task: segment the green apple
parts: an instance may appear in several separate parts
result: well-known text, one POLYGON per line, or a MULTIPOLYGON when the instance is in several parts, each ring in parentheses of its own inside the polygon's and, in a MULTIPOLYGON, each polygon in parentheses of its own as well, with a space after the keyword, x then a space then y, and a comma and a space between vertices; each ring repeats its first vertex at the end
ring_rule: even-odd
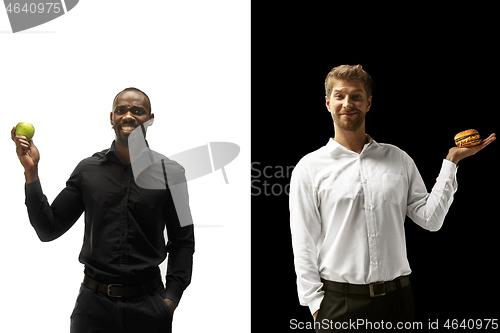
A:
POLYGON ((19 122, 16 126, 15 135, 22 135, 26 137, 28 141, 31 140, 31 139, 34 135, 35 130, 33 125, 29 123, 23 122, 19 122))

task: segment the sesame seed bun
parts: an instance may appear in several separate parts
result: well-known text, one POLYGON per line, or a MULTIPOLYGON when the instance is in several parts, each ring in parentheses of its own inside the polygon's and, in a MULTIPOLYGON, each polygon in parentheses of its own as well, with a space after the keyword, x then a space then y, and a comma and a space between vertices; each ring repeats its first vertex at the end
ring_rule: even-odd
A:
POLYGON ((457 146, 457 147, 464 148, 472 147, 480 144, 482 141, 479 134, 477 130, 472 129, 468 129, 470 130, 463 131, 457 134, 454 139, 457 146))

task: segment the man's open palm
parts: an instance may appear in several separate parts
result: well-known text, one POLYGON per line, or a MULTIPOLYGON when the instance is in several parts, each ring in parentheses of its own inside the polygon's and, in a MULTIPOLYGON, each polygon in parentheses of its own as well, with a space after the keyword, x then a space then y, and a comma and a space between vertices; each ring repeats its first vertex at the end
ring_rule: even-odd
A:
POLYGON ((495 140, 496 140, 495 133, 492 133, 487 139, 483 140, 481 144, 473 147, 467 148, 462 148, 454 147, 450 149, 448 154, 447 159, 455 163, 457 163, 464 158, 471 156, 475 154, 479 151, 483 149, 495 140))

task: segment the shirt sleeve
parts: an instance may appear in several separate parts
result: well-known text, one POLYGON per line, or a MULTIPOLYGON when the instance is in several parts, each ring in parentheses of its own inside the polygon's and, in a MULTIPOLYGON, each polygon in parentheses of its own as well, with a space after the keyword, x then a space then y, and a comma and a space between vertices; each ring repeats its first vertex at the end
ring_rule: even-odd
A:
POLYGON ((444 221, 444 219, 453 201, 454 194, 457 190, 458 186, 456 178, 457 167, 455 163, 447 160, 443 160, 441 170, 432 191, 428 194, 422 178, 414 162, 409 157, 408 170, 408 176, 409 182, 407 206, 406 214, 417 224, 423 228, 432 231, 436 231, 440 229, 444 221))
POLYGON ((169 253, 167 265, 165 298, 168 298, 174 301, 178 304, 185 289, 187 288, 191 281, 194 249, 194 234, 193 225, 183 226, 185 227, 179 225, 167 227, 167 232, 169 236, 167 247, 169 253))
POLYGON ((297 165, 292 173, 290 187, 289 198, 290 220, 295 269, 297 277, 297 287, 300 304, 304 306, 309 306, 312 315, 318 310, 325 294, 321 289, 323 285, 319 274, 317 246, 321 232, 321 219, 317 197, 310 177, 304 169, 297 165))
POLYGON ((79 186, 81 177, 75 169, 66 184, 66 186, 58 195, 50 206, 48 201, 42 190, 40 179, 25 185, 25 203, 27 207, 29 219, 37 234, 41 241, 47 242, 56 239, 70 229, 82 214, 84 209, 81 191, 79 186))
POLYGON ((183 293, 191 282, 194 248, 194 229, 189 204, 187 184, 183 167, 178 169, 174 172, 167 172, 168 185, 173 204, 169 205, 171 218, 166 223, 167 233, 168 237, 167 248, 169 255, 167 264, 166 283, 166 288, 164 297, 179 303, 183 293))

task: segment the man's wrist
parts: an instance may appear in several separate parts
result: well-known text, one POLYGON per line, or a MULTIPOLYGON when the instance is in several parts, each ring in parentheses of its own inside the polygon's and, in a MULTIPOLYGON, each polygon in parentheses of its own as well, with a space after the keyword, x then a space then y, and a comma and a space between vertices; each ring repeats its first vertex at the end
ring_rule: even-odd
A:
POLYGON ((171 310, 173 314, 173 312, 174 312, 178 305, 178 303, 168 298, 164 299, 164 301, 171 310))
POLYGON ((450 161, 458 165, 458 162, 461 160, 455 156, 454 155, 449 153, 446 157, 446 160, 450 161))
POLYGON ((38 180, 38 169, 36 166, 35 168, 27 170, 25 170, 25 176, 26 184, 28 184, 38 180))

